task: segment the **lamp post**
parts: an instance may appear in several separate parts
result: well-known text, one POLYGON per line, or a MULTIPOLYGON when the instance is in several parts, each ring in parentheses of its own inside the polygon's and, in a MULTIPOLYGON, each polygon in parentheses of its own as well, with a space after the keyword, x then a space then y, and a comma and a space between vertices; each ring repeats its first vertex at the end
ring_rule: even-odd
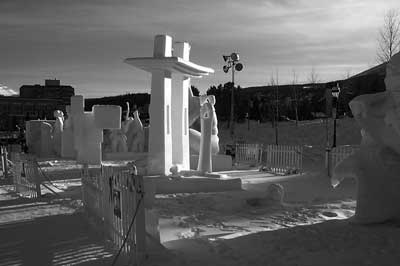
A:
POLYGON ((332 95, 336 100, 335 105, 332 109, 332 113, 334 121, 333 141, 333 143, 332 147, 336 147, 337 131, 337 125, 336 121, 337 115, 337 111, 339 98, 340 88, 338 83, 336 86, 337 87, 332 88, 332 95))
POLYGON ((234 136, 234 84, 235 70, 240 72, 243 68, 243 64, 239 63, 239 54, 237 53, 233 53, 230 55, 223 55, 223 58, 226 64, 226 65, 223 66, 223 72, 228 73, 230 68, 232 71, 232 76, 231 101, 230 122, 229 121, 230 133, 232 140, 234 136))

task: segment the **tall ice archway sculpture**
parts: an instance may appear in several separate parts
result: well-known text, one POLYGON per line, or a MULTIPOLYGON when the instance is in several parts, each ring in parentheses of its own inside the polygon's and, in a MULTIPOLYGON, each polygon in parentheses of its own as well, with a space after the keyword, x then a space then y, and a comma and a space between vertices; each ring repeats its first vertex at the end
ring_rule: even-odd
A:
POLYGON ((189 140, 188 102, 189 100, 190 78, 194 77, 198 78, 211 73, 215 73, 213 69, 198 65, 189 61, 190 47, 189 43, 185 42, 174 43, 174 48, 171 36, 165 35, 156 35, 154 43, 153 57, 141 57, 124 59, 126 63, 151 73, 151 101, 149 110, 150 118, 149 147, 148 162, 147 166, 149 175, 168 175, 171 167, 176 165, 183 170, 190 170, 189 140), (178 88, 172 88, 172 74, 180 74, 182 77, 182 86, 178 88))

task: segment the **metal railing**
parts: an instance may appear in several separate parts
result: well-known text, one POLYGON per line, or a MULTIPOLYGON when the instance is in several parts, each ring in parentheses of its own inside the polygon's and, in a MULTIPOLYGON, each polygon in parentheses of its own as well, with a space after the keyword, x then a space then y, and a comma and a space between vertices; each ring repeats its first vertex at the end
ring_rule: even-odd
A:
POLYGON ((291 174, 300 173, 302 170, 302 164, 303 146, 278 145, 267 145, 264 150, 264 154, 263 165, 265 167, 269 170, 275 173, 284 174, 291 174))
POLYGON ((146 249, 145 211, 143 199, 144 191, 143 176, 137 174, 133 171, 117 169, 110 166, 102 166, 100 175, 90 175, 86 164, 83 169, 82 174, 82 190, 83 202, 86 213, 90 221, 100 227, 108 239, 117 247, 124 251, 128 256, 137 260, 143 255, 146 249))

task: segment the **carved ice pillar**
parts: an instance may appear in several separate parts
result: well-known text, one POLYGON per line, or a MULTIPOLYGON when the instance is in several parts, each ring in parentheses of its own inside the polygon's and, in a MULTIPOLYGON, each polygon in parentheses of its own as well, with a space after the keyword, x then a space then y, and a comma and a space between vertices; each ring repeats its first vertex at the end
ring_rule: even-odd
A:
POLYGON ((74 158, 75 156, 74 142, 73 129, 73 120, 71 110, 71 106, 67 104, 66 108, 67 114, 67 118, 64 123, 64 129, 62 133, 61 144, 61 157, 64 158, 74 158))
MULTIPOLYGON (((190 88, 190 77, 184 75, 181 83, 181 87, 174 88, 172 91, 172 144, 172 162, 174 165, 178 165, 184 170, 189 170, 190 166, 189 125, 188 121, 189 99, 188 93, 190 88)), ((179 42, 174 44, 174 56, 177 56, 189 62, 190 47, 189 43, 183 42, 179 42)))
MULTIPOLYGON (((171 113, 171 72, 163 69, 157 69, 152 71, 151 88, 151 100, 149 109, 149 113, 151 122, 150 127, 149 140, 148 174, 169 174, 169 170, 172 165, 172 136, 171 113)), ((155 37, 154 48, 154 58, 171 57, 172 53, 172 38, 165 35, 159 35, 155 37)))
POLYGON ((150 122, 148 166, 148 174, 155 175, 168 175, 170 169, 174 164, 178 164, 184 168, 189 169, 188 105, 188 90, 190 85, 190 81, 189 77, 201 77, 215 71, 212 69, 198 65, 188 61, 189 57, 190 46, 186 43, 177 43, 175 51, 179 56, 172 56, 172 37, 165 35, 156 35, 154 43, 154 52, 153 57, 138 57, 125 59, 125 62, 146 71, 152 74, 150 113, 150 122), (182 83, 175 87, 172 93, 171 75, 176 73, 183 78, 182 83))
POLYGON ((214 116, 213 108, 211 104, 207 101, 202 105, 200 110, 201 126, 201 133, 200 148, 198 166, 197 170, 203 174, 212 172, 212 146, 211 142, 212 134, 212 128, 214 116))
POLYGON ((72 146, 73 144, 74 153, 77 158, 78 154, 78 151, 81 144, 79 139, 80 131, 79 125, 81 124, 82 117, 84 113, 84 100, 82 95, 74 95, 76 96, 71 96, 71 104, 70 111, 72 120, 73 136, 74 142, 73 140, 72 146))

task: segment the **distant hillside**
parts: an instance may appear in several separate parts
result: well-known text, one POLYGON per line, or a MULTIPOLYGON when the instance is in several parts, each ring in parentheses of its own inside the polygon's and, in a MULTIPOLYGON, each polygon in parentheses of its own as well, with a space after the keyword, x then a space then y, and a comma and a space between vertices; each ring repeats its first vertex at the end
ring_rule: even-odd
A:
MULTIPOLYGON (((325 117, 327 110, 327 103, 325 97, 326 90, 339 86, 341 90, 337 102, 333 99, 332 106, 337 108, 337 115, 341 116, 345 115, 352 116, 348 103, 355 97, 359 95, 384 91, 385 89, 384 79, 386 74, 386 64, 381 64, 344 80, 340 80, 324 83, 301 84, 272 86, 258 86, 243 88, 239 86, 235 87, 234 107, 235 121, 240 122, 244 122, 247 118, 262 122, 270 122, 274 125, 277 120, 282 121, 297 120, 302 121, 325 117)), ((138 93, 136 94, 128 94, 99 98, 85 99, 85 109, 89 111, 94 104, 112 104, 121 106, 126 111, 126 102, 130 102, 131 112, 138 109, 143 119, 149 118, 148 109, 150 102, 150 94, 146 93, 138 93)), ((232 83, 228 82, 217 86, 212 86, 207 90, 207 94, 215 95, 216 99, 216 104, 215 106, 219 121, 229 121, 231 110, 231 99, 232 83)), ((198 89, 192 86, 195 95, 198 95, 198 89)))
POLYGON ((148 118, 148 109, 150 102, 150 94, 146 93, 137 93, 135 94, 127 94, 115 96, 111 96, 99 98, 91 98, 85 99, 85 110, 87 111, 91 110, 93 105, 117 105, 121 106, 124 114, 125 115, 127 108, 126 102, 129 103, 131 115, 134 110, 139 109, 140 117, 144 119, 148 118))
MULTIPOLYGON (((325 94, 326 89, 334 87, 339 81, 327 83, 305 84, 270 86, 262 86, 243 88, 235 87, 235 119, 242 122, 247 116, 251 119, 263 122, 270 121, 274 123, 275 119, 284 120, 296 120, 296 112, 298 120, 311 120, 323 116, 326 111, 325 94)), ((230 115, 231 96, 231 83, 227 83, 223 85, 213 86, 206 93, 216 95, 216 111, 220 119, 224 120, 228 120, 230 115)))

